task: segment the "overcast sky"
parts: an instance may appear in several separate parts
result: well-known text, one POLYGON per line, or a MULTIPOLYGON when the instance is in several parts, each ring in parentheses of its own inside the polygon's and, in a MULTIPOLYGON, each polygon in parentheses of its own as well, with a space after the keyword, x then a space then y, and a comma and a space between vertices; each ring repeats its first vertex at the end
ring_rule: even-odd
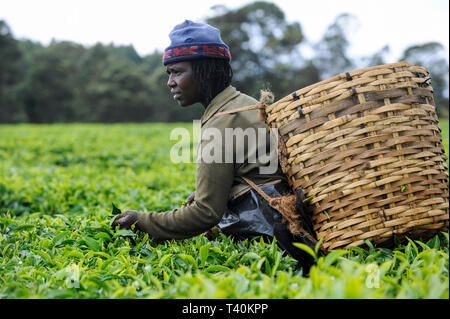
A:
MULTIPOLYGON (((211 14, 210 7, 217 4, 224 4, 230 8, 236 8, 253 1, 243 0, 172 0, 168 1, 140 0, 0 0, 0 19, 6 20, 16 38, 26 38, 47 44, 52 40, 68 40, 87 45, 92 45, 98 42, 125 45, 132 44, 140 55, 151 53, 156 49, 163 50, 169 43, 168 34, 175 25, 187 19, 199 22, 211 14)), ((434 41, 444 44, 448 60, 449 34, 449 0, 288 0, 273 0, 286 14, 287 21, 299 21, 306 37, 311 43, 317 42, 327 28, 340 13, 352 13, 359 19, 359 24, 348 36, 351 42, 350 56, 355 57, 371 55, 387 44, 391 48, 389 58, 398 59, 404 49, 410 45, 434 41)))

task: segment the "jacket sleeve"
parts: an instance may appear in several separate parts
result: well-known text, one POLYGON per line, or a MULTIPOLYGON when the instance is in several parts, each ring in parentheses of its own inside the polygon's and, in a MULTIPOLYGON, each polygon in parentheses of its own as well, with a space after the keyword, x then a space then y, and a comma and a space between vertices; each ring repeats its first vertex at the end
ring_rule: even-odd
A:
POLYGON ((166 212, 139 213, 137 227, 141 230, 147 233, 155 239, 160 240, 189 238, 200 234, 208 230, 219 223, 225 211, 234 177, 234 163, 211 163, 200 161, 197 163, 196 176, 196 192, 195 199, 191 204, 166 212))

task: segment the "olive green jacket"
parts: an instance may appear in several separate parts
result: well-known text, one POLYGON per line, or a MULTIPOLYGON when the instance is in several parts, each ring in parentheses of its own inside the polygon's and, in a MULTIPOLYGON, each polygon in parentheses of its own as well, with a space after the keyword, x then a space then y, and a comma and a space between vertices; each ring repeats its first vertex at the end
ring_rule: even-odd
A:
MULTIPOLYGON (((137 228, 146 232, 155 239, 159 240, 174 239, 184 239, 198 235, 210 229, 219 223, 225 211, 228 201, 246 192, 249 188, 248 184, 240 177, 243 176, 248 178, 259 185, 286 178, 283 174, 276 159, 277 167, 276 172, 269 174, 261 174, 259 168, 265 165, 258 160, 254 161, 258 146, 244 139, 243 155, 244 161, 239 160, 242 156, 236 156, 237 146, 236 140, 233 145, 234 159, 230 163, 230 147, 224 144, 227 127, 229 135, 230 129, 265 128, 266 124, 258 121, 258 110, 252 110, 216 116, 216 113, 259 103, 255 99, 237 91, 234 87, 230 86, 215 97, 207 107, 201 119, 201 137, 199 143, 199 152, 196 171, 196 191, 195 200, 188 205, 165 212, 153 212, 147 213, 139 212, 138 217, 137 228), (221 156, 221 163, 210 162, 200 155, 203 150, 207 154, 221 156), (220 133, 221 139, 214 139, 209 136, 205 136, 205 132, 220 133), (228 162, 223 163, 228 153, 228 162)), ((269 146, 269 134, 266 128, 265 141, 269 146)))

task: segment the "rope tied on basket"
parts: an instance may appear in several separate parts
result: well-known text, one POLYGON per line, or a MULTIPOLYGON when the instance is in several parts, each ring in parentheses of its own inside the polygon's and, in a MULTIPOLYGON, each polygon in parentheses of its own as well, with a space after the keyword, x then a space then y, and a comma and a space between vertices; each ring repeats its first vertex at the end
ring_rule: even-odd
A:
POLYGON ((300 235, 304 236, 309 239, 312 243, 316 244, 317 240, 312 237, 303 227, 296 212, 296 200, 297 200, 295 195, 290 195, 272 198, 265 193, 254 183, 246 177, 241 176, 251 187, 267 201, 270 206, 281 214, 285 222, 287 222, 289 231, 295 235, 300 235))
POLYGON ((251 105, 238 108, 231 110, 216 113, 214 116, 215 117, 227 114, 231 114, 244 111, 257 109, 259 110, 258 119, 261 122, 265 122, 265 121, 267 117, 265 110, 265 108, 269 105, 274 102, 274 97, 273 93, 268 90, 260 90, 260 99, 258 104, 251 105))
POLYGON ((265 108, 274 101, 274 97, 273 93, 267 90, 261 90, 260 93, 259 108, 259 113, 258 118, 260 122, 265 122, 267 118, 267 115, 265 111, 265 108))

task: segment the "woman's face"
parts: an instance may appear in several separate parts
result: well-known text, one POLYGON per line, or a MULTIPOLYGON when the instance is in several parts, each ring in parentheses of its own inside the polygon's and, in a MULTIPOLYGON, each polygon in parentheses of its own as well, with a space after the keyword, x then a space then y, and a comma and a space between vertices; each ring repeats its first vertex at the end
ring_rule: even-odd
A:
POLYGON ((170 89, 174 99, 177 101, 180 106, 186 106, 194 104, 201 101, 201 97, 199 93, 198 87, 194 80, 192 74, 193 76, 191 65, 189 62, 179 62, 166 65, 166 71, 169 76, 167 84, 170 89))

